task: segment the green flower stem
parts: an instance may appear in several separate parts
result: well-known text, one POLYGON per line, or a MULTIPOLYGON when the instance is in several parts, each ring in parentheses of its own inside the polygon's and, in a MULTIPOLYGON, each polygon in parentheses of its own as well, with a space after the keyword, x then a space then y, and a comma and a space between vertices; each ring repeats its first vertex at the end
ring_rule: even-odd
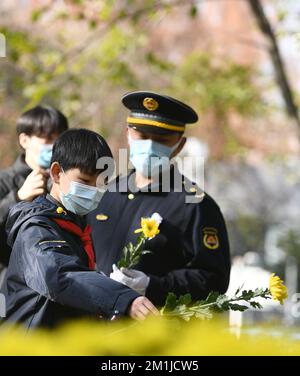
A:
POLYGON ((134 267, 135 266, 137 262, 135 258, 138 256, 140 256, 142 253, 144 244, 145 244, 146 239, 144 235, 145 234, 141 234, 138 238, 138 242, 136 246, 134 248, 134 252, 131 253, 131 261, 126 267, 129 269, 134 267), (132 260, 135 260, 134 263, 132 260))
MULTIPOLYGON (((172 317, 177 316, 186 316, 184 315, 189 314, 192 316, 194 312, 198 312, 198 314, 200 310, 206 310, 212 307, 217 306, 218 306, 218 303, 219 302, 215 301, 210 303, 191 306, 187 306, 185 311, 184 312, 180 312, 175 310, 170 312, 163 312, 163 310, 160 311, 161 315, 166 316, 172 317)), ((229 300, 226 302, 229 304, 236 302, 249 302, 258 297, 267 298, 271 297, 271 294, 269 290, 267 295, 265 292, 265 294, 258 296, 253 297, 249 299, 245 299, 241 296, 235 296, 233 297, 229 300)), ((207 316, 207 312, 203 312, 203 316, 207 316)))
MULTIPOLYGON (((240 297, 233 297, 232 299, 228 300, 228 304, 229 303, 240 301, 248 302, 248 300, 243 299, 240 297)), ((206 308, 211 307, 217 305, 217 302, 211 302, 213 303, 209 303, 199 306, 202 308, 206 308)), ((193 308, 192 306, 191 308, 193 308)))
POLYGON ((139 252, 140 248, 144 245, 146 239, 145 238, 143 234, 141 236, 140 234, 140 239, 136 247, 136 252, 139 252))

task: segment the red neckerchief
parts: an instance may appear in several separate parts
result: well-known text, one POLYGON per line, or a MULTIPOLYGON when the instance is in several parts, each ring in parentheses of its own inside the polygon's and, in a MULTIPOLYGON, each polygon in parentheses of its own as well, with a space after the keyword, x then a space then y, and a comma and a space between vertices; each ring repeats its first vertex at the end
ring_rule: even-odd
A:
POLYGON ((95 255, 93 247, 93 245, 91 237, 91 232, 92 230, 90 225, 86 225, 85 229, 83 230, 77 225, 73 222, 62 219, 57 218, 53 218, 54 221, 63 229, 71 233, 80 237, 82 243, 86 253, 88 257, 89 268, 92 270, 95 270, 95 255))

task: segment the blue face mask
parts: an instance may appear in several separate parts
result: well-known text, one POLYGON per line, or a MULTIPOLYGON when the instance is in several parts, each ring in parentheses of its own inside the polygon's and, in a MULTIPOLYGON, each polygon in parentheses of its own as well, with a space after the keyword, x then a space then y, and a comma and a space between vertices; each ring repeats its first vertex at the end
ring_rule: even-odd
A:
POLYGON ((51 144, 44 144, 43 146, 42 144, 40 151, 37 162, 39 166, 45 169, 49 168, 52 156, 52 151, 53 145, 51 144))
POLYGON ((100 190, 99 188, 91 186, 77 182, 71 181, 67 177, 63 171, 65 177, 70 181, 70 186, 69 192, 66 194, 60 190, 60 195, 61 201, 65 208, 75 214, 82 216, 87 214, 97 208, 106 190, 100 190))
POLYGON ((135 140, 129 137, 130 155, 130 160, 137 171, 147 177, 150 177, 157 174, 161 171, 165 170, 169 167, 170 163, 170 157, 173 151, 177 148, 181 141, 180 139, 174 146, 170 147, 164 145, 154 141, 150 139, 144 140, 139 139, 135 140))

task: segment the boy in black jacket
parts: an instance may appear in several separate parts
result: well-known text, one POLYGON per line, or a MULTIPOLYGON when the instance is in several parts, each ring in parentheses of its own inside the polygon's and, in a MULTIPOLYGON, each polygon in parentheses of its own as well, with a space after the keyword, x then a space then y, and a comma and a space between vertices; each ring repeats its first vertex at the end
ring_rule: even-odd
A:
POLYGON ((102 195, 96 187, 96 181, 101 171, 96 169, 97 159, 111 157, 111 152, 105 140, 95 132, 83 129, 73 129, 62 134, 54 144, 50 172, 53 186, 49 195, 37 197, 33 202, 21 202, 11 209, 7 222, 8 242, 12 249, 7 275, 6 288, 7 312, 7 320, 11 322, 21 322, 28 328, 43 326, 53 326, 65 319, 81 317, 87 315, 101 316, 110 319, 119 315, 128 315, 136 319, 142 319, 151 312, 157 315, 157 310, 149 300, 127 287, 95 271, 95 262, 93 248, 90 236, 91 229, 86 225, 84 216, 98 205, 102 195))
MULTIPOLYGON (((11 250, 7 245, 7 239, 5 231, 5 225, 9 210, 13 205, 22 200, 31 201, 38 196, 46 192, 49 175, 47 171, 50 165, 52 145, 58 136, 68 129, 68 120, 60 111, 52 107, 39 105, 23 113, 17 121, 16 130, 21 151, 13 165, 4 170, 0 171, 0 262, 3 266, 7 266, 11 250)), ((1 287, 1 265, 0 266, 0 289, 1 287)))

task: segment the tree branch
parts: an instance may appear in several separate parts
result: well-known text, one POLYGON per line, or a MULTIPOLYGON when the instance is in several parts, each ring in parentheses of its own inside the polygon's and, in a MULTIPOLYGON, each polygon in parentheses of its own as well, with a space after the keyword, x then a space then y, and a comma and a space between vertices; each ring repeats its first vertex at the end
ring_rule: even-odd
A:
POLYGON ((110 28, 119 22, 132 19, 143 15, 155 10, 159 10, 171 6, 177 6, 184 5, 186 6, 194 4, 195 0, 175 0, 171 3, 158 1, 150 5, 137 8, 132 11, 131 10, 124 13, 123 11, 119 12, 112 17, 103 27, 98 29, 81 43, 72 49, 66 52, 64 56, 68 58, 73 58, 87 48, 90 44, 103 38, 104 34, 110 30, 110 28))
POLYGON ((263 34, 269 42, 269 52, 274 68, 276 79, 283 97, 288 115, 294 119, 298 127, 300 128, 299 110, 295 102, 291 87, 286 73, 283 60, 280 53, 276 37, 274 32, 269 21, 266 16, 262 5, 260 0, 248 0, 249 5, 260 29, 263 34))

